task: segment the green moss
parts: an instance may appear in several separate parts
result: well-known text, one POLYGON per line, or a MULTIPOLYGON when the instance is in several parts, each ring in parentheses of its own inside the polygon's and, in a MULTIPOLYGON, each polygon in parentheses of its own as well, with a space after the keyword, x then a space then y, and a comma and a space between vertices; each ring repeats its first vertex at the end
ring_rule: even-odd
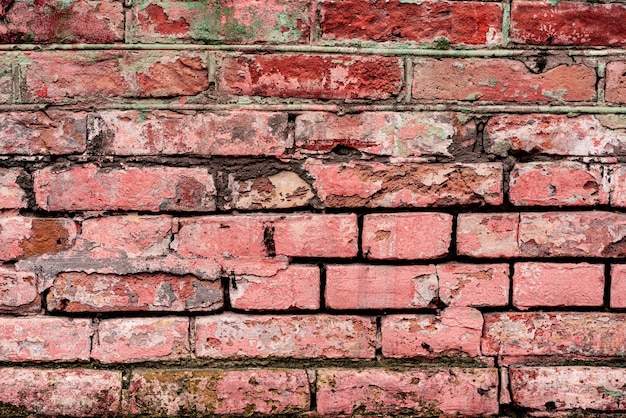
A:
POLYGON ((450 48, 450 43, 451 43, 449 39, 443 36, 436 38, 433 46, 435 49, 442 50, 446 50, 450 48))

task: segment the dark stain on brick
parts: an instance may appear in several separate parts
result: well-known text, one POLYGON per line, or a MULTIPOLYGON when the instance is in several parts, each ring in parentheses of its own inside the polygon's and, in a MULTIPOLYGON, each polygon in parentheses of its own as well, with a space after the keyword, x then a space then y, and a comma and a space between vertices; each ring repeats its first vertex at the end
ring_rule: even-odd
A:
POLYGON ((64 226, 62 220, 50 219, 32 219, 32 234, 27 240, 23 241, 21 245, 24 257, 30 257, 45 254, 51 254, 60 252, 68 249, 72 245, 68 231, 64 226))

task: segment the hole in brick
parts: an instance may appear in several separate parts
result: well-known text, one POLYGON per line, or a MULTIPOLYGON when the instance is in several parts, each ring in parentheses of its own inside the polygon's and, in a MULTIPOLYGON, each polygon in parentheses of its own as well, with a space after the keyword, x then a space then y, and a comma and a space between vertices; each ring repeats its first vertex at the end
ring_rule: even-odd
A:
POLYGON ((555 402, 551 401, 545 403, 545 407, 547 410, 548 411, 554 411, 556 410, 556 406, 555 402))

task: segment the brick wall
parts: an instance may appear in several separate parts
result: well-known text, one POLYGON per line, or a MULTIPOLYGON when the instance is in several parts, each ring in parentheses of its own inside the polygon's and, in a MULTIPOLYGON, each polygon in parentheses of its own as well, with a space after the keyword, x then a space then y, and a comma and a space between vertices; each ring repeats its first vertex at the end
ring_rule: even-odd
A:
POLYGON ((511 1, 289 0, 118 1, 114 0, 0 0, 0 414, 5 415, 100 416, 263 415, 330 416, 345 415, 468 416, 626 413, 626 212, 626 2, 515 0, 511 1))

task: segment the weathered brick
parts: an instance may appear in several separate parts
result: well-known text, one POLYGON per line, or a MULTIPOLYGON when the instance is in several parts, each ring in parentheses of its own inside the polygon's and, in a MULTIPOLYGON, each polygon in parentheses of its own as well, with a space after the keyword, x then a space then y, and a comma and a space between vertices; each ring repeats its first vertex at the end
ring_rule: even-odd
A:
POLYGON ((133 7, 127 18, 128 30, 127 41, 149 43, 180 42, 209 42, 246 43, 250 44, 262 42, 277 43, 302 43, 308 41, 310 29, 310 1, 304 0, 291 1, 287 0, 280 0, 262 3, 252 0, 241 1, 223 0, 218 3, 194 1, 189 2, 154 0, 140 1, 133 7))
POLYGON ((230 283, 230 289, 229 294, 232 308, 247 310, 283 310, 306 309, 318 309, 320 305, 320 271, 318 266, 296 265, 290 265, 287 269, 278 271, 274 276, 267 277, 248 275, 232 276, 230 283))
POLYGON ((117 169, 106 169, 91 164, 86 166, 57 170, 51 167, 34 172, 34 187, 37 204, 45 210, 142 210, 155 212, 167 210, 178 211, 215 211, 215 188, 212 175, 205 168, 153 167, 128 167, 117 169))
POLYGON ((261 414, 274 414, 303 412, 310 408, 310 398, 308 378, 305 370, 277 370, 271 369, 249 370, 221 370, 191 369, 157 370, 139 369, 133 371, 125 402, 125 412, 132 414, 144 414, 152 416, 169 416, 203 414, 227 414, 248 415, 252 413, 261 414))
POLYGON ((423 58, 414 61, 412 97, 416 99, 447 100, 527 102, 593 101, 596 96, 595 88, 596 74, 593 68, 582 65, 561 65, 540 74, 533 74, 522 62, 508 59, 480 59, 468 60, 449 58, 439 59, 423 58))
POLYGON ((9 260, 32 257, 47 254, 53 254, 65 250, 73 245, 76 237, 77 229, 75 222, 65 219, 24 217, 11 213, 0 214, 0 260, 9 260))
POLYGON ((28 175, 21 169, 17 168, 9 168, 5 169, 0 169, 0 209, 13 209, 24 208, 28 206, 28 203, 26 193, 19 183, 23 180, 28 179, 28 175))
POLYGON ((8 268, 0 267, 0 312, 13 313, 25 313, 40 312, 42 308, 41 303, 41 299, 38 290, 37 276, 32 273, 14 271, 8 268))
POLYGON ((225 57, 222 61, 219 89, 225 93, 237 95, 275 97, 291 97, 329 99, 367 99, 378 100, 387 99, 399 93, 402 86, 403 64, 400 58, 372 56, 331 56, 287 54, 283 55, 246 55, 231 57, 225 57))
POLYGON ((521 407, 543 412, 592 410, 597 411, 625 411, 626 407, 623 403, 625 374, 624 368, 571 366, 565 367, 514 367, 510 369, 511 387, 515 404, 521 407))
MULTIPOLYGON (((615 61, 607 64, 606 71, 606 90, 605 97, 606 101, 610 102, 623 104, 626 103, 626 76, 624 75, 626 72, 626 61, 615 61)), ((626 38, 622 38, 622 42, 626 43, 626 38)), ((626 11, 626 6, 622 6, 626 11)))
POLYGON ((611 206, 621 208, 626 207, 626 165, 619 164, 617 165, 610 166, 610 170, 608 169, 605 170, 605 177, 608 178, 608 182, 610 186, 610 196, 609 200, 611 206))
POLYGON ((516 313, 497 313, 484 315, 485 325, 482 343, 482 351, 484 355, 520 356, 533 355, 590 356, 607 357, 622 356, 626 350, 626 315, 609 313, 573 312, 556 313, 538 312, 516 313))
POLYGON ((31 316, 27 317, 0 317, 0 361, 25 362, 58 361, 89 361, 91 339, 94 332, 90 319, 73 319, 56 317, 31 316))
POLYGON ((440 315, 423 314, 417 315, 387 315, 382 318, 382 352, 385 357, 399 358, 408 357, 434 357, 454 355, 480 356, 481 352, 481 338, 483 323, 483 319, 480 311, 468 307, 446 308, 440 315))
POLYGON ((122 388, 122 373, 118 371, 71 369, 59 369, 47 370, 27 368, 1 368, 0 373, 0 404, 9 411, 12 407, 35 415, 80 417, 89 416, 114 416, 120 414, 120 395, 122 388))
POLYGON ((278 255, 312 257, 353 257, 357 255, 357 220, 355 215, 290 214, 292 215, 271 215, 217 216, 181 219, 181 226, 173 244, 175 249, 184 257, 194 256, 231 258, 236 257, 273 257, 278 255))
POLYGON ((207 316, 195 318, 195 353, 200 358, 244 358, 248 357, 275 358, 375 358, 375 341, 376 327, 374 318, 353 316, 307 315, 274 316, 266 315, 242 315, 227 313, 217 316, 207 316))
POLYGON ((123 3, 115 1, 95 1, 73 0, 63 3, 52 0, 32 2, 24 0, 13 1, 10 7, 3 11, 0 26, 0 43, 97 43, 101 44, 119 42, 124 40, 124 18, 123 3))
POLYGON ((514 267, 513 284, 513 306, 523 310, 534 307, 554 306, 558 307, 575 306, 593 306, 598 307, 603 305, 604 289, 604 266, 599 264, 577 263, 516 263, 514 267))
POLYGON ((0 119, 0 154, 17 154, 22 155, 45 154, 52 154, 56 155, 82 153, 86 148, 86 114, 81 112, 63 112, 50 110, 45 112, 16 112, 4 113, 0 119))
POLYGON ((136 274, 124 276, 105 274, 89 274, 73 272, 60 274, 56 279, 47 296, 47 307, 50 311, 73 312, 112 312, 135 311, 159 311, 180 312, 213 311, 223 307, 223 295, 220 281, 202 281, 190 275, 180 277, 164 273, 136 274))
POLYGON ((208 69, 205 56, 194 53, 177 51, 176 53, 147 51, 139 52, 117 51, 84 51, 61 54, 55 51, 25 53, 25 59, 28 63, 23 70, 25 78, 25 97, 32 101, 50 103, 63 103, 81 100, 99 100, 118 97, 145 98, 197 95, 208 88, 208 69))
POLYGON ((622 23, 626 18, 626 6, 622 4, 593 4, 571 1, 562 1, 557 4, 553 4, 530 0, 522 0, 513 2, 511 12, 511 31, 510 35, 512 42, 535 45, 564 45, 597 46, 613 46, 626 45, 626 29, 622 23))
POLYGON ((362 244, 364 256, 370 259, 430 259, 437 258, 447 255, 451 243, 452 225, 452 215, 440 213, 397 213, 395 214, 373 214, 365 215, 363 223, 362 244))
POLYGON ((623 154, 626 149, 626 131, 610 125, 603 115, 583 115, 575 117, 569 117, 565 115, 542 115, 538 114, 522 115, 497 115, 490 118, 485 128, 486 151, 505 157, 509 152, 514 153, 549 154, 582 156, 623 154))
POLYGON ((398 266, 366 265, 328 265, 327 270, 327 279, 325 291, 326 307, 333 309, 395 309, 432 307, 436 305, 438 285, 435 266, 398 266))
POLYGON ((315 196, 309 183, 296 173, 292 171, 280 171, 275 174, 244 179, 238 179, 239 173, 236 172, 229 175, 229 188, 231 191, 227 208, 246 209, 276 209, 302 207, 308 205, 315 196))
POLYGON ((611 274, 610 297, 610 306, 613 308, 626 308, 626 265, 619 264, 611 265, 611 269, 610 276, 611 274))
POLYGON ((177 360, 190 357, 189 326, 189 319, 180 317, 159 317, 155 318, 126 318, 104 319, 99 322, 97 336, 94 340, 91 355, 93 359, 106 363, 124 363, 150 361, 177 360))
MULTIPOLYGON (((9 60, 10 54, 4 53, 0 53, 0 104, 7 104, 12 102, 13 96, 13 71, 15 67, 10 64, 9 60)), ((0 120, 0 130, 2 125, 0 120)))
POLYGON ((485 44, 489 45, 501 42, 501 32, 502 8, 500 4, 494 3, 438 1, 426 1, 418 3, 408 3, 401 0, 394 0, 378 3, 365 3, 358 0, 339 1, 327 0, 321 3, 320 18, 323 39, 349 40, 358 39, 377 41, 415 41, 423 43, 436 43, 445 37, 445 43, 462 44, 485 44))
POLYGON ((443 304, 453 307, 460 307, 464 306, 477 307, 506 306, 508 302, 510 285, 508 264, 471 264, 449 263, 436 266, 439 283, 439 298, 443 304))
POLYGON ((570 161, 560 161, 558 162, 532 163, 516 164, 510 174, 509 191, 509 200, 516 206, 589 206, 609 203, 609 185, 604 181, 602 170, 598 167, 590 167, 581 163, 570 161))
POLYGON ((408 414, 418 416, 430 416, 455 415, 470 416, 498 414, 498 382, 497 369, 489 368, 412 369, 401 371, 380 369, 322 369, 318 371, 317 388, 317 409, 320 414, 327 416, 339 415, 378 414, 408 414))
POLYGON ((502 165, 498 163, 458 164, 417 164, 413 163, 395 164, 387 164, 372 162, 325 163, 318 160, 308 160, 303 166, 314 179, 313 186, 322 202, 329 207, 418 207, 481 204, 497 205, 503 203, 502 182, 502 165))
POLYGON ((150 112, 128 111, 102 111, 89 118, 89 137, 92 142, 99 142, 103 153, 117 155, 188 155, 211 156, 215 155, 236 156, 281 156, 292 142, 287 135, 287 113, 255 112, 243 110, 220 113, 199 112, 188 114, 157 110, 150 112))
POLYGON ((457 251, 459 255, 463 255, 482 258, 513 257, 518 254, 518 243, 519 221, 520 215, 516 213, 491 213, 487 214, 471 213, 466 214, 460 214, 458 217, 457 236, 457 251))
POLYGON ((340 146, 353 148, 368 154, 385 155, 396 157, 409 157, 426 155, 451 156, 451 149, 456 142, 471 141, 476 132, 475 123, 456 113, 446 112, 365 112, 354 114, 339 115, 325 112, 306 112, 296 117, 295 140, 297 151, 306 154, 318 154, 327 153, 340 146))

